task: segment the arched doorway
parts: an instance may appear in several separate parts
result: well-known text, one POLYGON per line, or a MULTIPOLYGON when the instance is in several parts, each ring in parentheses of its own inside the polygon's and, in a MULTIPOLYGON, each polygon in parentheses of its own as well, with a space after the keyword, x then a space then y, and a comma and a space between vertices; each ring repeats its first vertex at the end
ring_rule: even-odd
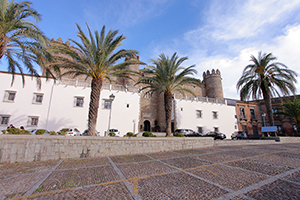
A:
POLYGON ((174 122, 171 122, 171 131, 173 134, 175 130, 173 129, 175 129, 175 125, 174 122))
POLYGON ((150 131, 151 125, 150 127, 150 122, 147 120, 144 121, 144 126, 143 131, 150 131))

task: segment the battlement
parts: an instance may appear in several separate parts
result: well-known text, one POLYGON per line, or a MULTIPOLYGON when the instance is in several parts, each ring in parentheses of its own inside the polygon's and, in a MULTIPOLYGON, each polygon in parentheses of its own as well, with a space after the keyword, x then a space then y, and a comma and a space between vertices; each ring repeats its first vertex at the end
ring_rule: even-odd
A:
POLYGON ((217 75, 221 77, 221 74, 218 68, 216 71, 215 69, 212 69, 211 73, 208 69, 206 72, 203 72, 203 79, 205 79, 211 76, 213 76, 217 75))
MULTIPOLYGON (((50 41, 50 43, 59 43, 63 44, 63 41, 61 37, 59 37, 56 41, 53 37, 50 41)), ((70 41, 68 40, 64 43, 68 46, 70 46, 70 41)))

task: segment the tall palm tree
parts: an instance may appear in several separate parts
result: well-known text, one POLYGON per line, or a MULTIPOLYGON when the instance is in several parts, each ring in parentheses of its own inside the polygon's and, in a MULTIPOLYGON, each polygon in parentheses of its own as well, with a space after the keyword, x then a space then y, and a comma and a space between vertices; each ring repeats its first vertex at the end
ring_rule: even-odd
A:
POLYGON ((284 119, 286 118, 290 118, 294 121, 297 128, 297 132, 299 133, 300 129, 300 99, 297 99, 297 96, 295 96, 293 101, 287 99, 285 103, 282 103, 279 107, 279 108, 281 111, 277 113, 283 115, 284 119))
POLYGON ((110 30, 105 36, 105 27, 104 25, 100 33, 95 30, 94 37, 88 25, 87 26, 90 39, 86 36, 78 24, 76 24, 78 29, 78 36, 82 44, 74 40, 68 39, 75 44, 75 47, 60 43, 49 48, 52 53, 53 58, 50 68, 58 67, 64 71, 60 76, 68 75, 72 75, 74 78, 78 76, 84 76, 92 79, 90 98, 88 120, 88 135, 94 135, 97 122, 99 103, 101 90, 104 79, 111 80, 112 77, 121 77, 130 78, 130 71, 125 68, 127 66, 133 64, 144 64, 137 60, 128 60, 123 62, 119 62, 121 58, 132 56, 138 52, 134 50, 120 50, 116 52, 114 51, 122 45, 122 41, 126 38, 123 35, 117 36, 118 32, 110 30))
POLYGON ((23 82, 24 83, 23 69, 21 64, 18 62, 22 61, 29 73, 38 77, 39 77, 38 71, 34 67, 33 62, 35 62, 35 53, 38 53, 39 49, 46 46, 48 43, 48 39, 43 33, 35 24, 28 20, 28 18, 33 17, 37 22, 41 19, 39 13, 31 7, 31 3, 26 1, 18 3, 16 3, 12 0, 10 3, 8 0, 0 0, 0 60, 6 56, 8 63, 8 72, 11 72, 13 76, 12 84, 14 80, 14 75, 17 69, 21 73, 23 82))
POLYGON ((183 94, 187 92, 195 95, 192 90, 191 90, 186 87, 188 84, 201 87, 200 81, 194 78, 187 76, 189 75, 193 75, 198 72, 194 69, 195 65, 190 66, 186 68, 180 66, 184 61, 189 58, 185 57, 179 58, 175 52, 171 58, 170 58, 162 53, 157 60, 150 60, 155 66, 148 66, 148 68, 143 71, 144 76, 140 78, 137 82, 137 84, 141 84, 142 86, 141 90, 147 90, 146 94, 147 93, 159 92, 159 94, 164 93, 164 101, 166 124, 166 136, 171 136, 171 120, 172 102, 173 92, 178 91, 183 94))
POLYGON ((270 53, 267 54, 259 52, 257 59, 252 54, 250 61, 254 63, 247 65, 243 71, 243 73, 237 83, 237 89, 240 90, 240 96, 241 100, 247 100, 251 97, 256 100, 263 96, 264 102, 267 110, 267 114, 271 126, 274 126, 274 120, 272 110, 271 102, 271 98, 277 95, 280 96, 280 93, 287 96, 290 92, 295 93, 296 91, 295 85, 296 81, 297 73, 292 70, 288 69, 288 67, 282 63, 278 62, 275 62, 276 58, 270 53))

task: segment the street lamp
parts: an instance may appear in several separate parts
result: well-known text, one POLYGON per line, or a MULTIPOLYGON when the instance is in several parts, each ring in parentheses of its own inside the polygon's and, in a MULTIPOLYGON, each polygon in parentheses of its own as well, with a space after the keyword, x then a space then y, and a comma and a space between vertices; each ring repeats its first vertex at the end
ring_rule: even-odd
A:
POLYGON ((262 113, 263 122, 263 126, 265 126, 265 119, 266 113, 262 113))
POLYGON ((109 117, 108 128, 107 133, 109 133, 110 125, 111 121, 111 117, 112 103, 115 98, 115 95, 111 94, 109 97, 110 103, 110 112, 109 117))

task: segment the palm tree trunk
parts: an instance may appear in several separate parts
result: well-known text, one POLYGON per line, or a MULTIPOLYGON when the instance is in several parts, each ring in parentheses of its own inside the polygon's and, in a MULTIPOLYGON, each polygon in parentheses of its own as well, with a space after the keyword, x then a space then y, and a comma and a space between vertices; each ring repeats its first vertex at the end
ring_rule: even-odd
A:
POLYGON ((91 136, 95 135, 97 122, 98 112, 99 106, 100 96, 102 85, 102 79, 98 78, 93 78, 91 86, 90 102, 89 106, 88 123, 88 132, 87 134, 91 136))
POLYGON ((172 106, 172 93, 170 92, 165 92, 164 95, 165 112, 166 120, 166 136, 168 137, 172 136, 171 131, 171 122, 172 106))
MULTIPOLYGON (((274 121, 272 109, 271 99, 269 94, 266 90, 263 84, 262 86, 262 90, 264 99, 265 107, 266 105, 267 115, 269 120, 269 124, 270 126, 274 126, 274 121)), ((276 132, 275 135, 276 136, 277 136, 276 132)))

